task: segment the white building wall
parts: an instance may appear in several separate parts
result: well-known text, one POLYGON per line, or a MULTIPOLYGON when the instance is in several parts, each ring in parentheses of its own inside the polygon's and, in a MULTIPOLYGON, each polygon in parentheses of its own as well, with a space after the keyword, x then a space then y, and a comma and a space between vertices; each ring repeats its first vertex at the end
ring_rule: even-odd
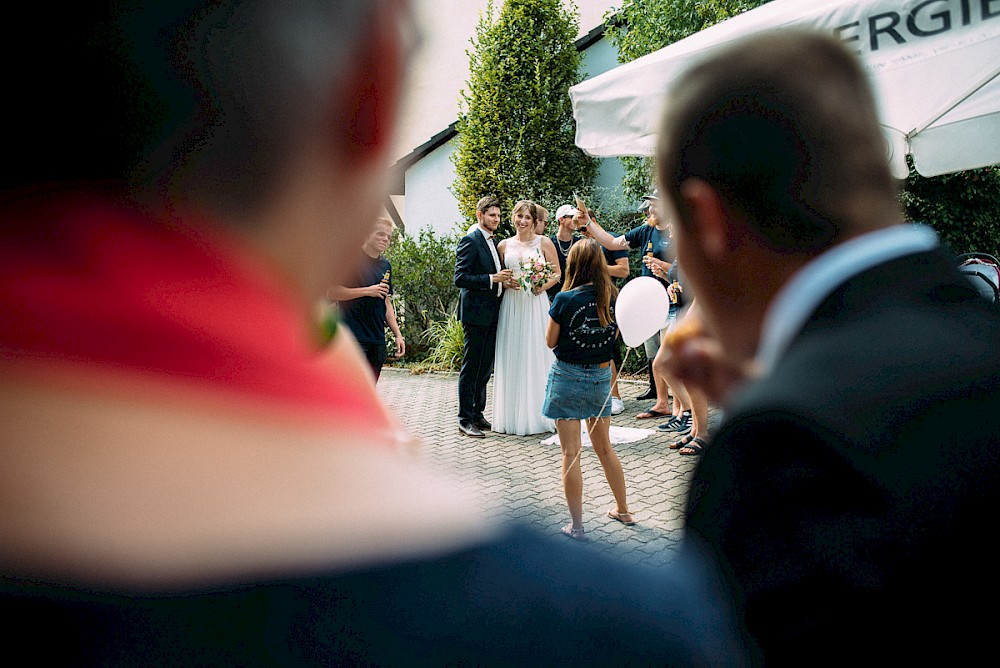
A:
MULTIPOLYGON (((617 51, 607 39, 602 38, 587 49, 584 53, 584 72, 587 79, 597 76, 618 66, 617 51)), ((619 160, 615 158, 601 159, 598 175, 595 181, 595 187, 605 189, 620 189, 621 183, 625 175, 624 169, 619 160)))
POLYGON ((405 223, 408 234, 415 235, 422 229, 428 227, 440 236, 464 227, 459 225, 464 219, 459 210, 458 201, 450 190, 455 178, 455 170, 450 158, 454 148, 452 142, 444 144, 415 164, 405 174, 406 211, 405 223))

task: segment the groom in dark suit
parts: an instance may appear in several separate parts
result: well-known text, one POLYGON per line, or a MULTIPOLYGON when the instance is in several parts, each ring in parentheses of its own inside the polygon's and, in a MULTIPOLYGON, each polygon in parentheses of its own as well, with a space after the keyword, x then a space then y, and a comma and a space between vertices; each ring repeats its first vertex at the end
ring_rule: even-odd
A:
POLYGON ((721 566, 742 610, 744 626, 768 665, 928 665, 943 659, 949 665, 969 665, 994 652, 995 611, 997 593, 996 554, 985 546, 1000 509, 1000 318, 960 274, 930 228, 902 223, 872 96, 856 58, 831 37, 792 32, 755 36, 696 66, 676 86, 662 124, 657 163, 661 188, 678 212, 674 235, 678 255, 704 314, 704 332, 685 341, 672 340, 671 369, 688 384, 698 384, 724 405, 725 415, 695 475, 687 511, 688 546, 707 546, 721 566))
POLYGON ((458 244, 454 283, 460 289, 459 315, 464 331, 463 362, 459 377, 459 432, 469 437, 484 438, 484 432, 492 426, 483 415, 487 397, 486 388, 493 369, 498 318, 503 284, 511 279, 512 272, 501 267, 494 237, 501 215, 500 202, 494 197, 482 197, 476 207, 477 225, 458 244))

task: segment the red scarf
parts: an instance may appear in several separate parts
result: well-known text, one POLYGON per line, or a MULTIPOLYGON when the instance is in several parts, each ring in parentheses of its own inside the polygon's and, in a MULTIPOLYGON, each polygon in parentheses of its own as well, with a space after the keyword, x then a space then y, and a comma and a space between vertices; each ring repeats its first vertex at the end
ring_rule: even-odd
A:
POLYGON ((362 420, 376 430, 394 429, 370 382, 350 372, 341 372, 321 357, 307 316, 265 263, 234 241, 203 229, 166 223, 96 198, 64 197, 30 199, 3 209, 0 232, 0 360, 5 366, 46 373, 46 382, 71 376, 110 381, 109 385, 125 388, 138 384, 156 388, 190 389, 265 415, 284 411, 323 420, 362 420))

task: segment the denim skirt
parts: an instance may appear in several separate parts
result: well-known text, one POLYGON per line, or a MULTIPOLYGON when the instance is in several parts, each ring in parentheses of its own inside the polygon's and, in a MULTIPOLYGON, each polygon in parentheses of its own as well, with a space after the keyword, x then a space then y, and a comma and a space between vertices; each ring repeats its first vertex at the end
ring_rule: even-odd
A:
POLYGON ((611 365, 602 368, 598 365, 579 365, 557 360, 550 367, 542 413, 546 417, 553 420, 568 419, 585 419, 593 417, 611 417, 611 401, 609 396, 611 388, 611 365))

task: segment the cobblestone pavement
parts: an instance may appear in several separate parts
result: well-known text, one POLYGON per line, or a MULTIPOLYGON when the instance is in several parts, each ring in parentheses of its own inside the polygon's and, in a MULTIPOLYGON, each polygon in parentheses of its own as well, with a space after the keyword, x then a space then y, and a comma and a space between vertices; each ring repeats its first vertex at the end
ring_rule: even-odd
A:
MULTIPOLYGON (((522 437, 489 433, 485 439, 473 439, 460 435, 457 426, 457 373, 433 373, 414 375, 404 370, 385 368, 378 383, 378 391, 405 427, 422 440, 421 456, 429 466, 457 476, 468 489, 501 516, 530 524, 540 532, 557 535, 560 528, 570 522, 561 482, 561 456, 559 446, 540 443, 551 434, 522 437)), ((687 491, 698 457, 681 455, 667 448, 672 435, 654 430, 663 420, 636 420, 634 416, 653 403, 634 399, 645 391, 647 384, 622 380, 619 387, 627 410, 612 419, 612 425, 653 429, 655 433, 641 441, 615 446, 625 473, 629 505, 638 524, 628 528, 604 516, 615 502, 593 449, 584 447, 581 462, 584 479, 584 523, 589 539, 582 548, 605 551, 630 562, 657 567, 670 564, 683 533, 683 508, 687 491)), ((492 413, 492 380, 488 390, 487 420, 492 413)))

